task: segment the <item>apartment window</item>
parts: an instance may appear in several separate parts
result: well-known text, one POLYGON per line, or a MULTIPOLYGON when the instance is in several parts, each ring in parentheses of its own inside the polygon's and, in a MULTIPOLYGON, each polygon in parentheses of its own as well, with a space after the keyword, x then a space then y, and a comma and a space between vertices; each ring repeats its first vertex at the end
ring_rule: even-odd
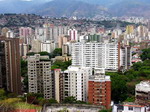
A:
POLYGON ((128 110, 133 110, 133 107, 129 107, 128 110))

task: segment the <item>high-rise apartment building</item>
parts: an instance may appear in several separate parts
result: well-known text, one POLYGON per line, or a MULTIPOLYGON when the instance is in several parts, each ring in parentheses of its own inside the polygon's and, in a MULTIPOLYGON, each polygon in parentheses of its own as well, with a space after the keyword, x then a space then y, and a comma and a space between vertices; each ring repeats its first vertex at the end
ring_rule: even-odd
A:
POLYGON ((39 41, 45 42, 47 40, 52 40, 56 43, 58 43, 58 37, 63 35, 67 35, 67 32, 69 28, 66 26, 46 26, 38 28, 35 29, 35 33, 36 39, 41 40, 39 41))
POLYGON ((73 41, 79 42, 78 41, 78 31, 75 29, 69 29, 68 32, 69 37, 70 35, 70 40, 73 41))
POLYGON ((20 28, 19 29, 19 34, 20 38, 23 38, 24 43, 27 44, 31 44, 32 36, 34 33, 33 34, 33 29, 29 27, 22 27, 20 28))
POLYGON ((90 34, 88 36, 88 40, 86 41, 91 42, 102 42, 102 40, 101 36, 97 34, 92 34, 94 35, 90 34))
POLYGON ((132 64, 131 63, 132 56, 131 51, 131 47, 129 46, 120 46, 122 47, 118 49, 120 49, 119 54, 120 60, 119 64, 122 65, 118 68, 121 70, 125 70, 129 69, 132 64))
POLYGON ((56 46, 56 42, 55 44, 54 41, 47 41, 45 42, 41 42, 41 51, 45 51, 49 53, 51 53, 55 50, 56 46))
POLYGON ((28 77, 29 89, 29 93, 40 93, 44 95, 44 98, 48 99, 52 98, 52 87, 51 70, 51 60, 50 62, 49 56, 40 56, 40 54, 36 54, 33 56, 29 56, 28 59, 28 77))
POLYGON ((19 38, 12 38, 0 37, 0 88, 3 88, 10 92, 17 94, 21 94, 21 79, 20 66, 20 62, 19 45, 19 38))
POLYGON ((60 70, 62 69, 56 69, 52 70, 52 85, 53 91, 52 89, 53 95, 53 99, 54 97, 56 101, 60 103, 61 102, 64 100, 64 75, 62 71, 60 70))
POLYGON ((114 43, 102 43, 90 42, 88 43, 73 43, 72 46, 72 65, 76 65, 85 67, 100 68, 104 68, 110 70, 118 70, 118 44, 114 43))
POLYGON ((137 32, 139 37, 141 37, 141 40, 144 40, 144 37, 148 36, 148 28, 145 26, 141 25, 137 27, 137 32))
POLYGON ((62 55, 71 55, 72 51, 72 42, 67 42, 67 43, 62 45, 62 55))
POLYGON ((58 40, 58 48, 62 48, 62 46, 68 42, 69 42, 69 36, 60 36, 58 40))
POLYGON ((35 53, 40 52, 41 52, 41 41, 40 41, 36 39, 34 40, 32 40, 32 44, 31 44, 32 46, 31 51, 33 52, 37 52, 35 53))
POLYGON ((20 43, 20 56, 26 56, 29 51, 29 45, 22 43, 20 43))
POLYGON ((20 28, 19 29, 19 36, 22 37, 27 37, 32 35, 33 33, 33 29, 29 27, 22 27, 20 28))
POLYGON ((110 107, 111 101, 111 83, 110 76, 105 76, 105 75, 100 73, 96 73, 96 74, 89 77, 88 92, 88 102, 93 104, 96 105, 100 105, 106 107, 108 109, 110 109, 111 105, 110 107))
POLYGON ((89 67, 77 67, 71 66, 65 71, 64 72, 64 97, 73 96, 78 100, 82 101, 86 101, 88 100, 87 95, 88 97, 88 80, 90 75, 91 77, 92 73, 92 69, 89 67))
POLYGON ((131 34, 134 33, 134 26, 132 25, 127 25, 126 28, 126 32, 127 34, 131 34))
MULTIPOLYGON (((121 49, 122 50, 120 46, 121 46, 120 44, 116 43, 101 43, 93 42, 83 43, 79 42, 77 43, 72 43, 72 65, 75 66, 89 67, 94 68, 104 68, 106 70, 116 71, 120 69, 120 67, 125 66, 125 65, 120 62, 124 59, 125 59, 125 63, 127 60, 128 59, 127 57, 132 53, 130 52, 126 52, 130 54, 126 54, 128 55, 122 53, 121 55, 121 49), (124 58, 120 58, 123 57, 122 55, 125 55, 124 58)), ((128 61, 130 62, 131 60, 130 58, 128 61)))

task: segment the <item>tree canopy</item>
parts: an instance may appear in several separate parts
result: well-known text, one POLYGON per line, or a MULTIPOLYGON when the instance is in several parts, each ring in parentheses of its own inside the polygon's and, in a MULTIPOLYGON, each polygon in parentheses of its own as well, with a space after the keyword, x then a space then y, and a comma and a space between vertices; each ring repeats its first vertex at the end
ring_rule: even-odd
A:
POLYGON ((150 48, 146 49, 143 49, 142 51, 141 58, 143 61, 146 60, 150 60, 150 48))
POLYGON ((63 100, 64 105, 65 104, 89 104, 86 102, 78 100, 73 96, 69 96, 67 97, 63 100))
POLYGON ((111 76, 112 88, 112 100, 118 103, 119 102, 127 101, 128 102, 133 102, 135 99, 135 85, 139 83, 144 80, 149 80, 150 78, 150 48, 148 49, 146 49, 142 50, 141 59, 144 61, 142 62, 138 62, 133 64, 133 66, 129 70, 124 73, 106 73, 106 75, 110 75, 111 76))
POLYGON ((60 61, 55 61, 52 66, 51 69, 59 69, 63 70, 63 71, 67 69, 69 65, 70 67, 71 63, 71 60, 69 61, 64 61, 66 62, 60 61))
POLYGON ((129 70, 124 73, 106 73, 106 75, 110 75, 111 76, 112 88, 112 100, 118 103, 119 102, 127 101, 129 102, 133 102, 135 98, 135 85, 139 83, 144 80, 149 80, 150 78, 150 60, 146 60, 142 62, 134 63, 133 66, 129 70))

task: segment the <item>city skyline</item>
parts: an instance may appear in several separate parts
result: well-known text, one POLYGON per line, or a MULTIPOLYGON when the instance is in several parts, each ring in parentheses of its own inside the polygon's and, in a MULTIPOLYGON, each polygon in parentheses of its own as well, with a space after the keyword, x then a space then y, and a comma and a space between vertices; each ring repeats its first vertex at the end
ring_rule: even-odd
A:
POLYGON ((149 13, 150 9, 150 0, 101 0, 55 0, 51 1, 47 0, 8 0, 6 1, 0 0, 0 112, 26 112, 30 111, 41 112, 119 112, 150 112, 150 17, 149 13))

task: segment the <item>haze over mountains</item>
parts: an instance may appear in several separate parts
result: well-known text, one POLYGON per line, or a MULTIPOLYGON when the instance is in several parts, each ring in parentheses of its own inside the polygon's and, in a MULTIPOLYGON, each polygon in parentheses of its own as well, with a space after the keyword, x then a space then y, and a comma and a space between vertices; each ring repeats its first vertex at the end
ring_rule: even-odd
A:
POLYGON ((0 0, 0 13, 32 13, 49 16, 54 17, 69 17, 73 16, 82 17, 93 17, 101 15, 123 16, 136 16, 149 17, 150 15, 150 0, 52 0, 54 1, 48 0, 0 0))

